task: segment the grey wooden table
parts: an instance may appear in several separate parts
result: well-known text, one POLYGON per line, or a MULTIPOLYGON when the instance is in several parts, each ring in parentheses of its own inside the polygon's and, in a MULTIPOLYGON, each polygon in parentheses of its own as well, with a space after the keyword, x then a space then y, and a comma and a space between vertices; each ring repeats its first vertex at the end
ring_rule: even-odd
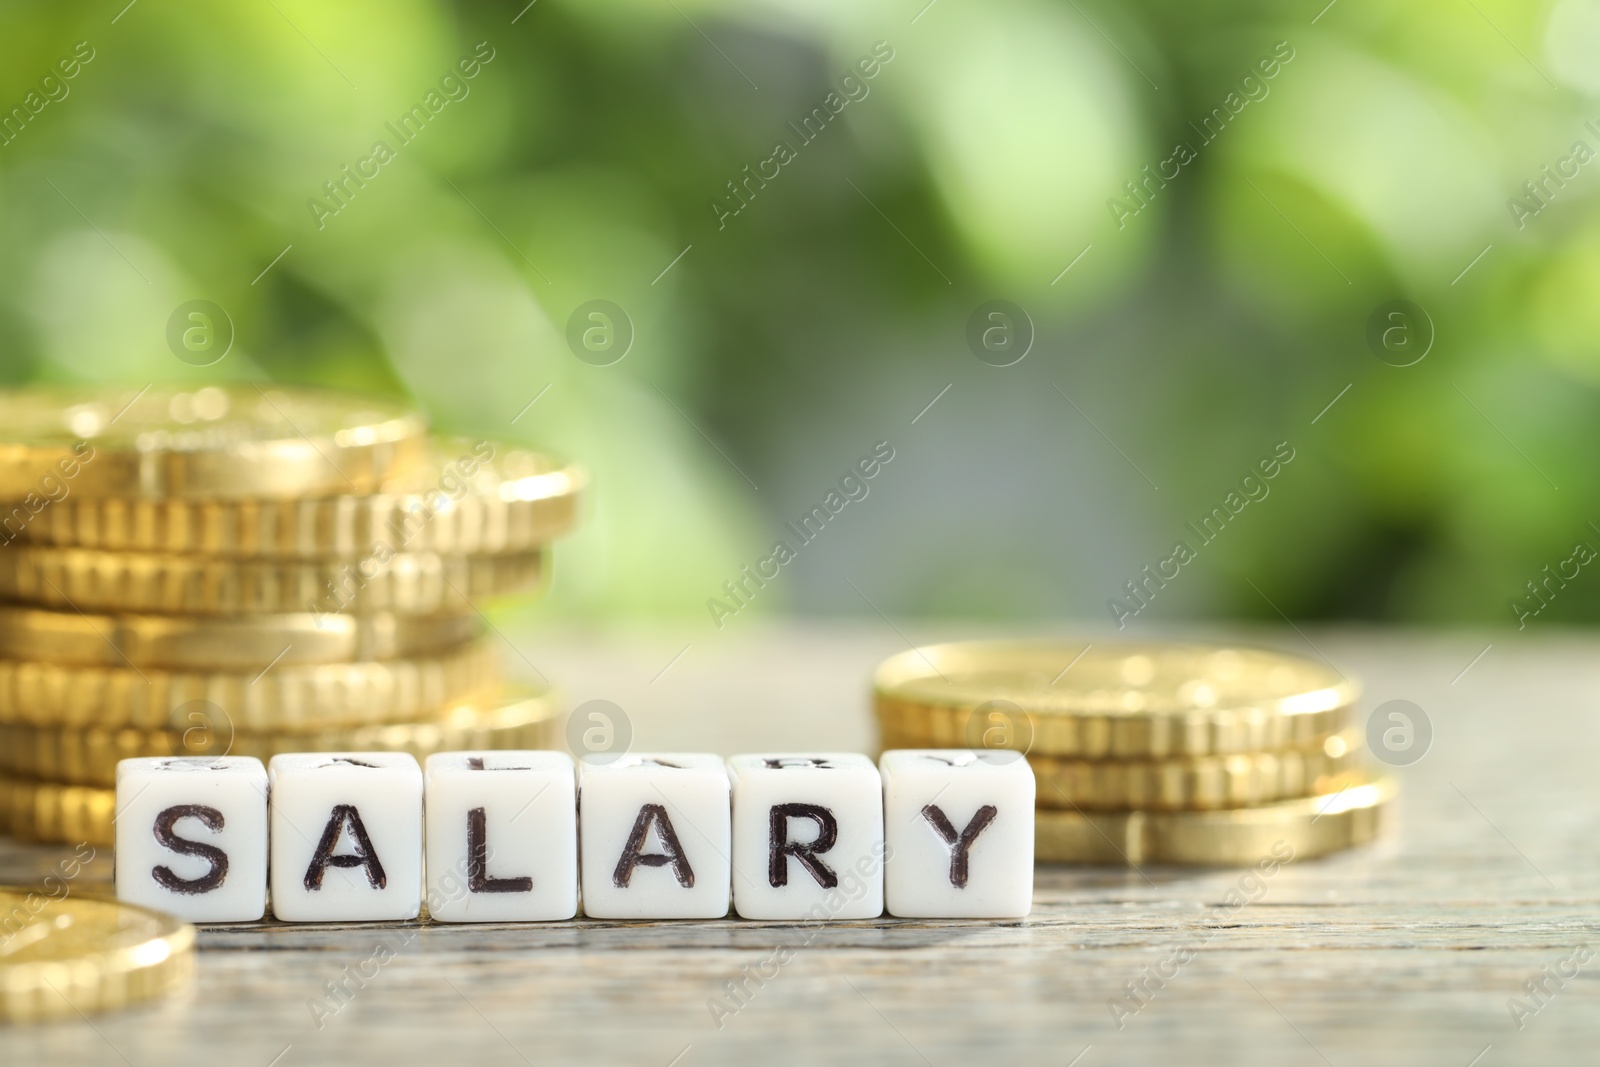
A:
MULTIPOLYGON (((0 1031, 0 1064, 221 1064, 238 1067, 319 1063, 628 1064, 874 1063, 1183 1064, 1477 1065, 1594 1062, 1600 1042, 1600 822, 1599 641, 1586 635, 1421 635, 1290 630, 1253 633, 1254 640, 1323 656, 1367 683, 1366 709, 1391 698, 1411 699, 1430 715, 1436 736, 1426 757, 1405 771, 1397 826, 1376 846, 1279 870, 1260 899, 1222 925, 1206 921, 1240 871, 1038 868, 1034 916, 1023 922, 854 921, 812 929, 745 921, 623 923, 590 921, 534 926, 357 925, 205 927, 197 982, 186 996, 97 1020, 0 1031), (718 1027, 707 1004, 781 945, 799 945, 812 938, 718 1027), (1107 1001, 1202 937, 1203 947, 1118 1028, 1107 1001), (320 1027, 311 1006, 348 973, 372 973, 320 1027), (383 943, 395 958, 363 967, 383 943)), ((740 627, 722 633, 563 635, 512 632, 515 664, 562 681, 574 701, 607 697, 629 712, 637 747, 742 751, 776 748, 871 748, 865 684, 875 661, 905 646, 889 626, 740 627)), ((0 844, 0 878, 11 882, 48 869, 60 853, 0 844)), ((910 628, 915 641, 951 638, 957 630, 910 628)))

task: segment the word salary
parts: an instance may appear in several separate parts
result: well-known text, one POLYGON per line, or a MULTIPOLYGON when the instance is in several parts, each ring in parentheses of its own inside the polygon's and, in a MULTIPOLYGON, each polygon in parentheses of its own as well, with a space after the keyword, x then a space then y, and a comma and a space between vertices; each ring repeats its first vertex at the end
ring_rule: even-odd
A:
POLYGON ((129 759, 118 763, 115 874, 118 898, 196 921, 256 921, 271 912, 285 922, 411 920, 419 916, 424 898, 435 922, 567 921, 582 912, 603 919, 724 918, 731 908, 744 918, 774 920, 870 919, 885 912, 908 917, 1022 917, 1031 910, 1035 784, 1027 761, 1011 753, 905 749, 884 753, 880 767, 861 754, 819 753, 719 756, 694 753, 572 757, 551 750, 434 753, 423 767, 406 752, 287 753, 268 765, 247 757, 129 759))

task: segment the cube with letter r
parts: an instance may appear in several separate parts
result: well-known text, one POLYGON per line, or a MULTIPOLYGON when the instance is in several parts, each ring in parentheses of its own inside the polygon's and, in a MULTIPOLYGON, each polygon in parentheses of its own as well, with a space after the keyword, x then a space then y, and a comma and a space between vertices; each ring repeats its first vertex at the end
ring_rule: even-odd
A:
POLYGON ((255 758, 229 756, 216 758, 138 758, 119 761, 116 776, 115 879, 118 898, 198 922, 255 921, 265 915, 268 848, 268 778, 262 763, 255 758))
POLYGON ((414 919, 420 914, 423 872, 423 775, 415 757, 403 752, 293 753, 274 756, 267 767, 270 786, 270 883, 274 916, 288 922, 399 920, 414 919))
POLYGON ((885 872, 886 906, 890 914, 901 917, 1011 918, 1027 916, 1031 909, 1033 884, 1035 775, 1020 752, 951 750, 894 750, 883 753, 879 764, 883 779, 885 832, 890 850, 885 872))
POLYGON ((871 759, 859 754, 823 753, 777 753, 733 756, 727 763, 733 784, 733 824, 734 908, 744 918, 773 920, 796 919, 828 920, 874 918, 883 912, 883 861, 885 853, 881 778, 871 759))

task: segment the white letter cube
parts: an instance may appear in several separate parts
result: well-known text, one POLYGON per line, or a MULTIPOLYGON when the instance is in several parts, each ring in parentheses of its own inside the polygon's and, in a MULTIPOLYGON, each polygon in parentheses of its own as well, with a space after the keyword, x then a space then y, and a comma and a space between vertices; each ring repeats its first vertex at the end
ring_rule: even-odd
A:
POLYGON ((212 758, 138 758, 119 761, 116 776, 115 881, 119 899, 199 922, 260 921, 266 908, 268 824, 268 776, 260 760, 246 757, 212 758))
POLYGON ((740 916, 752 919, 871 919, 882 914, 884 837, 881 776, 871 760, 860 754, 803 753, 739 755, 728 760, 733 786, 734 907, 740 916))
POLYGON ((578 861, 575 763, 567 754, 550 751, 485 751, 441 753, 429 756, 424 764, 427 898, 431 919, 450 922, 527 921, 572 919, 578 907, 578 861))
POLYGON ((414 756, 401 752, 289 753, 273 757, 268 766, 271 795, 271 876, 272 908, 276 917, 287 922, 406 920, 419 916, 422 892, 423 777, 414 756))
POLYGON ((1025 917, 1031 910, 1033 881, 1035 780, 1031 767, 1019 752, 951 750, 891 750, 881 756, 888 858, 885 873, 885 894, 888 913, 901 917, 1006 918, 1025 917))
POLYGON ((586 757, 578 763, 583 911, 595 918, 722 918, 728 914, 730 873, 730 784, 723 759, 711 754, 631 754, 618 757, 586 757))

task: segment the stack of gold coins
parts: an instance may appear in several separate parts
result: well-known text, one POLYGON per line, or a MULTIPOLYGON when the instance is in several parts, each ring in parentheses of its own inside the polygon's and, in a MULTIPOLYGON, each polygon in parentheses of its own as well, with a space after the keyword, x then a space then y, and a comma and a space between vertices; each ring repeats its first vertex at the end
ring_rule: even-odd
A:
POLYGON ((1322 854, 1373 839, 1395 790, 1391 781, 1364 768, 1352 716, 1358 684, 1319 662, 1261 649, 1190 644, 1037 641, 960 643, 914 649, 883 662, 875 676, 875 703, 883 747, 993 749, 986 759, 1027 758, 1037 779, 1036 854, 1040 862, 1241 865, 1322 854))
POLYGON ((556 741, 554 696, 536 690, 505 691, 497 651, 476 600, 543 586, 549 543, 574 525, 582 472, 502 442, 431 437, 422 414, 382 400, 272 385, 222 387, 0 391, 0 523, 0 827, 25 839, 110 842, 116 762, 127 757, 237 754, 267 758, 280 752, 383 748, 424 754, 447 749, 552 747, 556 741))

